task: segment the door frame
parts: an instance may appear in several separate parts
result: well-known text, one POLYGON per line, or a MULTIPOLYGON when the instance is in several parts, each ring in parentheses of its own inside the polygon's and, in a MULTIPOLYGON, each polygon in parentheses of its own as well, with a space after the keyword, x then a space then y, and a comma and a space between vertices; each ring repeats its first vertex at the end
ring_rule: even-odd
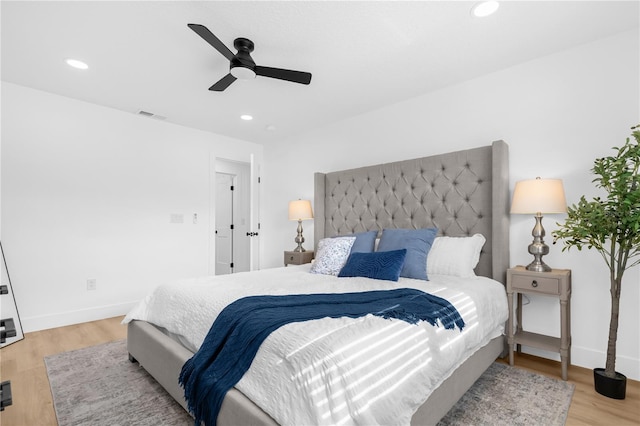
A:
POLYGON ((212 153, 210 157, 210 197, 209 220, 210 224, 209 229, 209 252, 208 271, 209 275, 215 275, 216 260, 215 255, 216 238, 215 237, 215 213, 216 173, 229 173, 228 169, 225 169, 225 165, 232 164, 240 164, 244 166, 248 165, 249 169, 249 218, 248 229, 258 234, 253 237, 249 237, 249 243, 248 247, 249 253, 249 271, 260 269, 260 235, 259 231, 260 225, 260 165, 253 153, 247 156, 248 161, 218 157, 212 153))

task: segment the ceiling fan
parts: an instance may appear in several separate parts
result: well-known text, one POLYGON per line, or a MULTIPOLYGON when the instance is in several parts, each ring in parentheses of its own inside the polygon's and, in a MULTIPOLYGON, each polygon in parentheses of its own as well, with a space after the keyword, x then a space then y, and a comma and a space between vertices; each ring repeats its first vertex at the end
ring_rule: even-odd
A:
POLYGON ((244 38, 236 38, 234 42, 234 47, 238 50, 235 55, 212 33, 205 26, 198 24, 188 24, 189 27, 230 61, 230 72, 208 89, 212 91, 223 91, 237 79, 250 79, 260 76, 268 77, 308 85, 312 77, 310 73, 298 71, 277 68, 258 66, 249 55, 254 49, 254 44, 251 40, 244 38))

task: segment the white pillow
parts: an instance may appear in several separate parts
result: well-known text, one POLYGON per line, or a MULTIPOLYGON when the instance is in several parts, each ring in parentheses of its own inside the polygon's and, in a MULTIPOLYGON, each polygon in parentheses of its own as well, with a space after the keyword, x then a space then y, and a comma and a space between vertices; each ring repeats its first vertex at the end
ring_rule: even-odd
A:
POLYGON ((335 237, 333 238, 325 238, 319 241, 316 256, 310 270, 311 273, 337 276, 340 271, 345 264, 347 260, 353 245, 356 239, 355 237, 335 237))
POLYGON ((486 241, 485 237, 480 234, 476 234, 470 237, 436 237, 427 257, 427 274, 448 275, 462 277, 471 277, 475 276, 474 268, 478 265, 481 250, 486 241))

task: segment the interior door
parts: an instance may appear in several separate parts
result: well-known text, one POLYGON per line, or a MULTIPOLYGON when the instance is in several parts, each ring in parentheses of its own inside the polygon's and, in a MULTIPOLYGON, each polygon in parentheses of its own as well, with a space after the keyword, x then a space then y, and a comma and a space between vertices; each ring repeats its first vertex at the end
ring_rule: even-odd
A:
POLYGON ((233 209, 234 193, 233 189, 234 181, 234 175, 223 173, 216 173, 215 213, 215 255, 216 259, 215 266, 215 275, 221 275, 233 273, 233 209))
POLYGON ((234 231, 233 250, 234 272, 244 272, 250 270, 250 261, 251 257, 250 244, 253 235, 251 231, 250 202, 250 171, 249 164, 245 163, 234 163, 235 172, 234 193, 234 206, 233 215, 234 231))
POLYGON ((210 179, 211 197, 210 220, 218 234, 210 232, 210 249, 213 253, 210 258, 209 265, 209 273, 218 275, 224 273, 249 271, 259 269, 259 255, 260 251, 259 230, 259 202, 260 198, 259 181, 259 162, 255 160, 253 154, 249 155, 248 161, 241 161, 219 158, 212 154, 211 159, 210 179), (227 253, 217 253, 218 237, 223 232, 222 225, 218 225, 219 220, 218 216, 226 220, 225 215, 229 214, 224 205, 232 205, 233 210, 230 214, 232 218, 233 230, 229 244, 221 247, 225 250, 230 247, 233 266, 232 271, 217 263, 227 253), (227 177, 221 175, 229 175, 233 177, 233 199, 230 204, 227 196, 224 192, 218 193, 218 187, 223 189, 230 184, 227 177))

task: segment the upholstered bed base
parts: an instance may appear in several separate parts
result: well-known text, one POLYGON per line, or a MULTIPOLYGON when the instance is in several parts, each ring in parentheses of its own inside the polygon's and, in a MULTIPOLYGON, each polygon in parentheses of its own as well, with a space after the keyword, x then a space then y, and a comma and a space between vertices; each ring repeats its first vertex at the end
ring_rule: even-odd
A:
MULTIPOLYGON (((193 354, 178 342, 169 337, 156 327, 144 321, 133 321, 128 324, 128 337, 127 344, 130 360, 136 361, 160 383, 174 399, 186 409, 183 390, 177 382, 182 366, 193 354)), ((504 337, 499 336, 477 351, 447 379, 439 386, 413 416, 411 425, 435 425, 449 410, 495 359, 504 352, 504 337)), ((230 425, 277 425, 275 421, 234 387, 224 399, 218 419, 218 424, 222 426, 230 425)))
MULTIPOLYGON (((178 378, 183 364, 194 354, 151 324, 144 321, 133 321, 128 323, 128 333, 127 346, 130 358, 136 361, 160 383, 174 399, 187 409, 184 392, 178 382, 178 378)), ((276 422, 236 389, 232 388, 227 394, 223 402, 217 423, 222 426, 229 425, 276 425, 276 422)))

